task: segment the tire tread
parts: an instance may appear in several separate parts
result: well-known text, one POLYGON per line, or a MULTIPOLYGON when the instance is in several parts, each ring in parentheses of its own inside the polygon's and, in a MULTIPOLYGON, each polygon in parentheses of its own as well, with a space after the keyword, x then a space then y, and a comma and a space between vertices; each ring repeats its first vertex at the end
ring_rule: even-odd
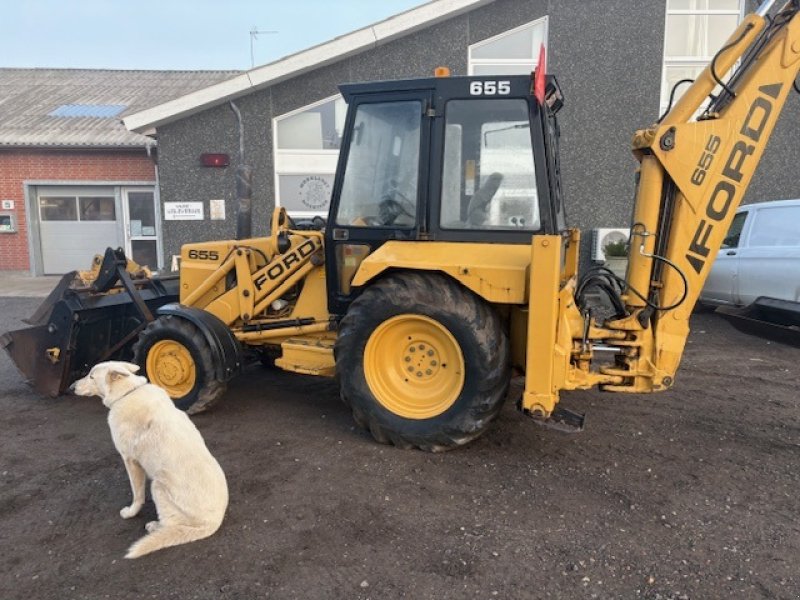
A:
POLYGON ((340 324, 339 334, 334 349, 342 399, 351 408, 355 422, 369 431, 379 443, 391 443, 400 448, 413 447, 429 451, 448 450, 467 443, 481 435, 501 410, 510 379, 509 362, 510 347, 501 320, 491 305, 447 276, 437 273, 404 272, 387 276, 375 283, 354 300, 340 324), (388 306, 402 306, 404 313, 430 314, 432 305, 439 311, 446 310, 453 319, 464 322, 466 328, 474 332, 477 341, 479 354, 485 358, 485 364, 464 365, 479 372, 474 378, 477 399, 451 418, 445 427, 422 434, 408 432, 401 427, 391 428, 373 407, 378 401, 364 402, 363 397, 372 397, 366 384, 353 374, 354 369, 363 369, 363 348, 369 333, 364 326, 378 312, 388 306))
POLYGON ((178 332, 188 339, 193 348, 200 356, 198 371, 202 372, 203 380, 196 394, 196 399, 183 409, 189 414, 197 414, 208 410, 216 404, 226 391, 226 383, 218 380, 214 377, 213 358, 208 343, 200 330, 191 323, 182 318, 171 315, 163 315, 150 322, 133 345, 134 362, 139 364, 146 375, 146 350, 155 342, 164 339, 173 339, 174 332, 178 332))

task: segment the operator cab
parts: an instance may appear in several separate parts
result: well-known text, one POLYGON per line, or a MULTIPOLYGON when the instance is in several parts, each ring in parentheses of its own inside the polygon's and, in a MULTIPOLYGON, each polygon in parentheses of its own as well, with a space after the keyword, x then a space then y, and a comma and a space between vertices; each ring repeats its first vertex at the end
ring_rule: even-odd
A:
POLYGON ((547 77, 546 100, 542 106, 534 96, 532 76, 506 76, 498 77, 452 77, 350 84, 339 87, 349 106, 326 233, 329 309, 342 315, 354 294, 349 285, 362 260, 388 240, 515 243, 529 244, 533 233, 556 233, 566 228, 558 178, 558 128, 554 117, 561 104, 561 92, 554 77, 547 77))

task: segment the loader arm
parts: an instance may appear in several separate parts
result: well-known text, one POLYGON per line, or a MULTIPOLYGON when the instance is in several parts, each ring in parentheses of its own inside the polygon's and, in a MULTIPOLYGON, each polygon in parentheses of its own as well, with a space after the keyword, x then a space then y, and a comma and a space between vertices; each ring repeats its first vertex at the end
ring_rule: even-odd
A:
POLYGON ((634 134, 633 151, 640 163, 630 243, 628 272, 617 300, 623 312, 599 325, 574 289, 609 280, 610 273, 593 270, 580 282, 567 283, 560 256, 565 245, 557 236, 540 236, 533 239, 531 275, 540 287, 547 280, 551 293, 531 299, 527 374, 523 408, 534 415, 549 416, 555 407, 560 389, 586 388, 598 384, 603 390, 625 392, 652 392, 670 388, 689 333, 689 318, 734 215, 748 187, 800 68, 800 0, 790 0, 774 15, 768 16, 774 0, 766 0, 756 12, 747 16, 695 82, 658 123, 634 134), (592 369, 593 347, 599 343, 617 348, 614 364, 592 369), (723 83, 719 82, 739 63, 735 73, 723 83), (701 108, 711 94, 711 103, 701 112, 701 108))

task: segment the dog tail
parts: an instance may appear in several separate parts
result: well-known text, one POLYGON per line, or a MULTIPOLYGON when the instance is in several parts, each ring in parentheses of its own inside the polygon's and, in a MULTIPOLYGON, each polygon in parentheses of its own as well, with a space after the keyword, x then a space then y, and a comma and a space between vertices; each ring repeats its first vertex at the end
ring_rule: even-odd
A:
POLYGON ((137 558, 163 548, 174 546, 202 539, 211 536, 219 527, 196 527, 181 525, 166 525, 159 528, 143 537, 131 545, 125 557, 127 559, 137 558))

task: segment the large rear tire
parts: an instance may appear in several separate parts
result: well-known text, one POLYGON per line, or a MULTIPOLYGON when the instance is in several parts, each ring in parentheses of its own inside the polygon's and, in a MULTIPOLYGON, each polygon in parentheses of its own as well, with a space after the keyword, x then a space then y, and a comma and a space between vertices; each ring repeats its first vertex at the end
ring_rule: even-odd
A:
POLYGON ((133 348, 134 360, 142 369, 150 382, 166 390, 178 408, 190 414, 194 414, 205 411, 215 404, 224 393, 226 388, 225 382, 216 379, 213 360, 210 348, 205 338, 198 328, 184 319, 170 315, 164 315, 151 322, 140 335, 133 348))
POLYGON ((405 273, 390 276, 374 284, 353 302, 341 323, 334 351, 343 400, 351 407, 355 421, 370 432, 377 441, 404 448, 415 447, 430 451, 446 450, 465 444, 481 435, 500 411, 510 380, 508 337, 495 310, 482 299, 443 275, 423 273, 405 273))

